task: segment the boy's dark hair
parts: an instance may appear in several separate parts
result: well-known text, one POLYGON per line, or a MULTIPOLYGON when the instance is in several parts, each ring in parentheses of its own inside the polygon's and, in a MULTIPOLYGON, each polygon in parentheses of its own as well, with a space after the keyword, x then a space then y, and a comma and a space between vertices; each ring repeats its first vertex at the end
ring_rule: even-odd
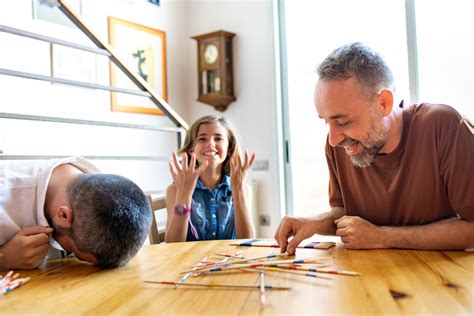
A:
POLYGON ((68 191, 69 199, 74 215, 71 231, 71 235, 79 250, 94 255, 98 265, 104 268, 111 268, 124 265, 135 255, 142 246, 148 234, 151 224, 152 213, 145 195, 141 189, 129 179, 118 175, 108 174, 81 174, 71 184, 68 191))

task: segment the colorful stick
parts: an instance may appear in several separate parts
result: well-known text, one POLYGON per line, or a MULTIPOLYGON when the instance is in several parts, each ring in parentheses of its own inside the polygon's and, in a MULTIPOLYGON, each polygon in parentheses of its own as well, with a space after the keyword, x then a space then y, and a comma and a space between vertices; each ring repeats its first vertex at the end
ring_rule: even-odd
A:
MULTIPOLYGON (((256 289, 260 289, 260 285, 254 286, 256 285, 246 285, 230 284, 208 283, 181 283, 178 285, 195 286, 207 287, 218 288, 233 288, 256 289)), ((172 285, 176 285, 177 283, 178 282, 170 281, 144 281, 142 282, 156 284, 172 285)), ((277 286, 265 285, 265 289, 274 290, 288 290, 292 287, 277 286)))
POLYGON ((258 267, 252 269, 260 270, 264 270, 278 272, 297 275, 310 277, 323 279, 332 280, 332 278, 324 277, 319 275, 308 273, 302 273, 295 271, 289 271, 289 270, 276 267, 258 267))
POLYGON ((265 295, 265 288, 264 275, 264 271, 261 271, 260 274, 260 301, 262 305, 265 305, 266 298, 265 295))
MULTIPOLYGON (((243 263, 251 261, 256 261, 264 259, 269 259, 279 257, 288 257, 288 255, 284 254, 272 254, 274 255, 263 256, 251 258, 244 259, 228 260, 224 262, 216 262, 212 267, 228 266, 229 265, 239 263, 243 263)), ((195 270, 193 271, 200 271, 209 268, 209 264, 208 266, 203 266, 199 267, 195 270)), ((187 273, 194 270, 186 270, 188 271, 184 271, 184 273, 187 273)))
POLYGON ((0 276, 0 296, 5 294, 13 290, 23 284, 28 282, 31 279, 29 278, 30 277, 17 279, 19 275, 17 272, 14 276, 13 271, 9 271, 4 277, 0 276))
MULTIPOLYGON (((251 268, 265 266, 270 266, 278 264, 292 264, 307 263, 318 262, 321 260, 318 258, 314 258, 313 259, 309 259, 287 260, 282 260, 266 261, 255 263, 238 264, 232 265, 223 266, 215 267, 217 266, 206 267, 198 271, 200 272, 214 272, 227 270, 234 269, 247 268, 251 268)), ((185 271, 180 273, 186 273, 190 271, 185 271)))
POLYGON ((184 275, 183 277, 179 279, 176 285, 176 288, 178 288, 178 285, 184 283, 185 280, 191 275, 194 270, 198 268, 201 263, 206 260, 207 260, 207 257, 204 257, 198 264, 193 267, 193 270, 184 275))
MULTIPOLYGON (((237 242, 231 243, 231 245, 240 246, 266 247, 275 248, 279 248, 281 247, 272 240, 258 239, 253 239, 247 241, 241 242, 237 242)), ((298 244, 297 248, 316 249, 328 249, 334 246, 335 246, 335 242, 329 242, 331 241, 326 242, 310 241, 309 243, 305 242, 302 242, 299 246, 298 244)))
POLYGON ((241 259, 245 259, 245 257, 241 257, 242 251, 239 251, 233 254, 216 253, 215 255, 227 257, 241 259))
POLYGON ((336 270, 325 268, 312 268, 299 266, 295 265, 276 264, 271 266, 276 267, 287 269, 298 270, 314 272, 321 273, 333 274, 351 276, 360 276, 361 274, 362 273, 352 271, 336 270))

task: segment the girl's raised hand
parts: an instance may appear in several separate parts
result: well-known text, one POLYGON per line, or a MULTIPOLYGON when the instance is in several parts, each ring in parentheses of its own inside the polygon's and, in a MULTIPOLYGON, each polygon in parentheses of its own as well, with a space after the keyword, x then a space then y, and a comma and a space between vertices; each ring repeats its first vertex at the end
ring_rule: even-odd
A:
POLYGON ((237 157, 236 161, 232 160, 230 162, 230 167, 231 173, 230 171, 231 182, 232 186, 236 186, 243 187, 245 180, 249 170, 253 164, 255 160, 255 152, 249 157, 248 151, 246 149, 244 156, 244 160, 243 162, 240 153, 237 157))
POLYGON ((192 194, 196 185, 198 179, 202 172, 206 169, 208 165, 208 161, 204 160, 202 164, 196 169, 196 157, 195 153, 191 153, 191 159, 188 165, 188 158, 186 153, 182 153, 182 162, 180 163, 176 152, 173 152, 173 162, 169 162, 169 166, 171 174, 177 189, 183 193, 192 194))

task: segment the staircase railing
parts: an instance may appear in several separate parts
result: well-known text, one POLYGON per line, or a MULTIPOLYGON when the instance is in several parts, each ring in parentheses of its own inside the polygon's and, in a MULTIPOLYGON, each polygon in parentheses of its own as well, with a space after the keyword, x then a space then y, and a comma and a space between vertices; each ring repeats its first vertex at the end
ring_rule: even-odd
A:
POLYGON ((109 59, 142 91, 137 91, 115 87, 86 83, 77 81, 58 78, 0 68, 0 74, 14 76, 59 83, 79 86, 89 88, 106 90, 149 97, 154 103, 177 127, 181 127, 187 130, 189 126, 184 119, 176 112, 172 108, 164 99, 160 97, 148 83, 130 69, 117 55, 112 47, 100 39, 86 24, 78 14, 76 14, 64 0, 50 0, 50 3, 56 5, 99 49, 89 47, 66 41, 9 27, 0 24, 0 31, 44 41, 77 49, 104 55, 109 57, 109 59))
MULTIPOLYGON (((0 68, 0 74, 5 75, 44 81, 93 89, 105 90, 144 97, 148 97, 174 124, 177 128, 167 127, 162 127, 88 120, 69 118, 8 113, 0 112, 0 119, 6 119, 36 121, 85 125, 107 126, 112 127, 135 129, 142 129, 160 132, 170 132, 177 133, 177 144, 180 148, 183 138, 183 129, 187 130, 189 126, 185 120, 161 97, 157 93, 144 79, 134 72, 119 58, 112 47, 100 39, 73 10, 64 0, 51 0, 48 2, 58 7, 72 22, 79 29, 98 47, 96 48, 90 47, 67 41, 3 25, 0 25, 0 32, 10 33, 11 34, 34 39, 106 56, 137 86, 139 90, 134 90, 67 79, 14 70, 10 69, 0 68)), ((170 158, 162 156, 85 156, 86 158, 104 160, 114 159, 115 160, 143 160, 166 161, 170 158)), ((41 159, 56 158, 61 156, 53 155, 10 155, 3 153, 0 147, 0 160, 18 160, 41 159)))
POLYGON ((149 85, 149 84, 138 75, 129 69, 119 58, 111 46, 99 39, 99 38, 84 22, 79 15, 74 12, 64 0, 58 0, 59 8, 97 47, 106 51, 110 54, 109 58, 120 68, 127 77, 131 79, 140 90, 146 91, 149 95, 150 99, 179 127, 182 127, 188 130, 188 124, 172 109, 170 105, 155 92, 149 85))

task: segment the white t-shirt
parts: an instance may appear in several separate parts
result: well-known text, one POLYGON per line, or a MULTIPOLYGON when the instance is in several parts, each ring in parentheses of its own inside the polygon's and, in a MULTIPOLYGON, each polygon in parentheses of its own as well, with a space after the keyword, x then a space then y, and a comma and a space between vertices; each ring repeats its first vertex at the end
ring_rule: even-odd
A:
MULTIPOLYGON (((81 157, 70 157, 65 159, 53 160, 47 160, 31 162, 0 162, 0 246, 6 243, 24 227, 35 226, 39 225, 44 226, 49 226, 44 213, 44 206, 47 188, 53 169, 62 164, 69 163, 78 168, 85 173, 100 173, 99 169, 81 157)), ((50 236, 50 242, 51 246, 59 250, 63 250, 61 246, 50 236)))

